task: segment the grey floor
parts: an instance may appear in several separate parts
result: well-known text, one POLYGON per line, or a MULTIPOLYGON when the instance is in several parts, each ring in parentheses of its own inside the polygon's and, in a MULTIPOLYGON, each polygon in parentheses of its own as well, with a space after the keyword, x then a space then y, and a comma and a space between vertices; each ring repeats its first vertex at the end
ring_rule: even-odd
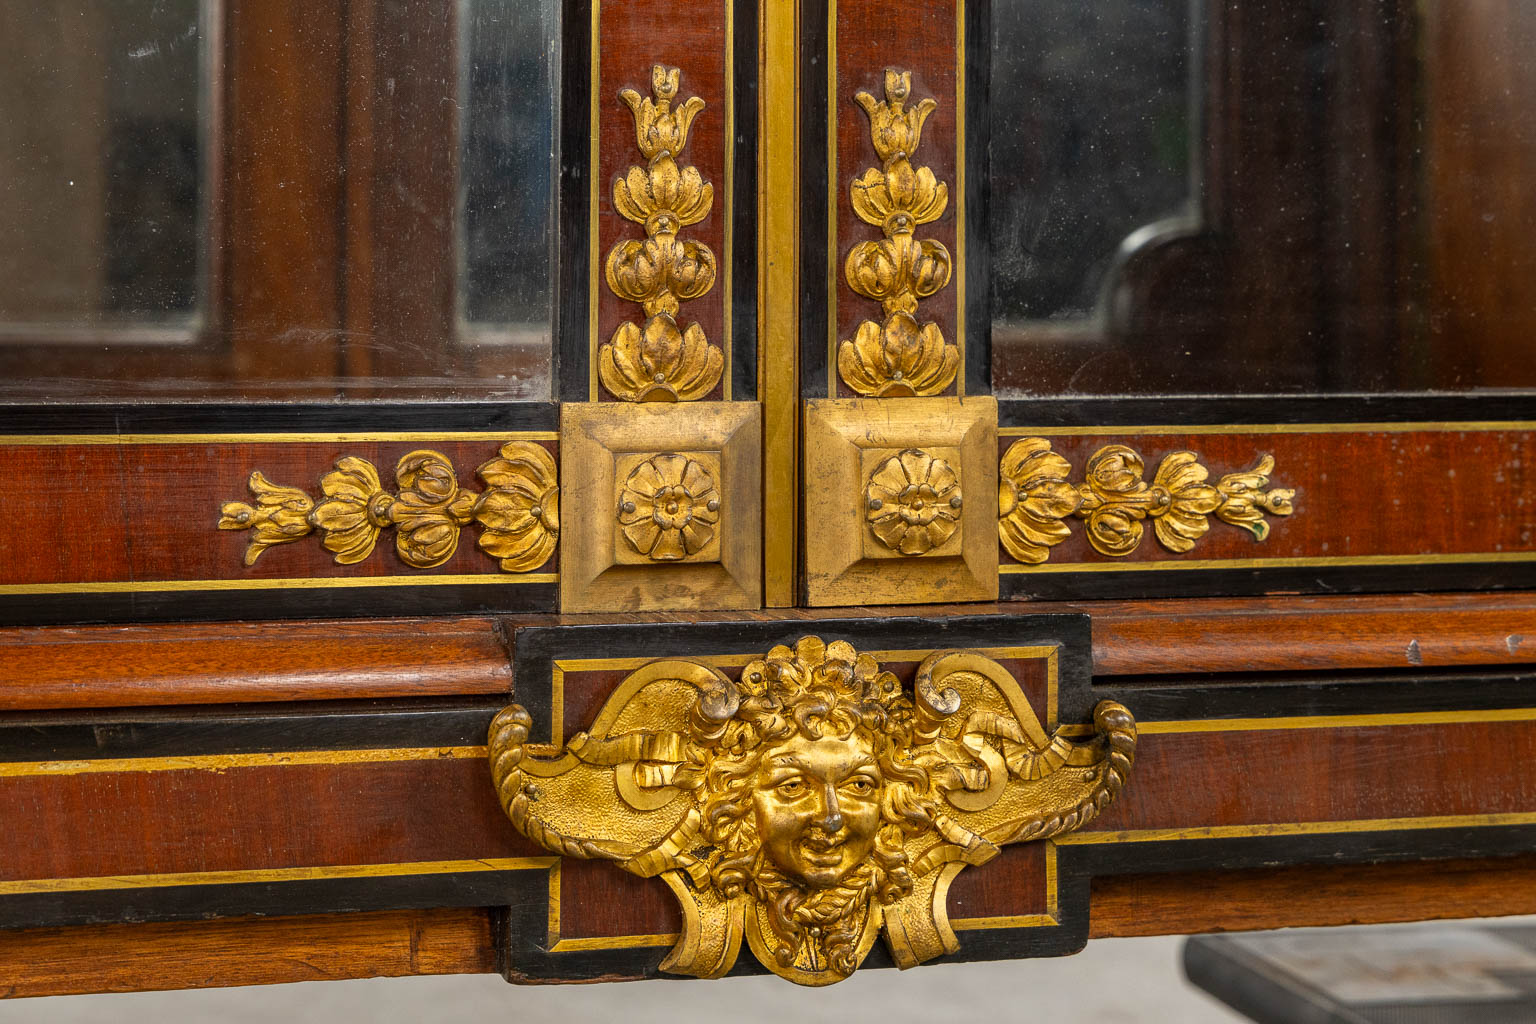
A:
POLYGON ((249 988, 0 1001, 0 1024, 99 1024, 136 1021, 325 1024, 447 1021, 492 1024, 607 1022, 641 1024, 853 1022, 946 1024, 950 1022, 1096 1024, 1232 1024, 1243 1019, 1185 983, 1179 966, 1180 938, 1099 939, 1071 958, 1004 963, 934 965, 907 972, 867 971, 828 989, 804 990, 773 977, 548 987, 513 987, 492 976, 440 977, 309 983, 249 988))

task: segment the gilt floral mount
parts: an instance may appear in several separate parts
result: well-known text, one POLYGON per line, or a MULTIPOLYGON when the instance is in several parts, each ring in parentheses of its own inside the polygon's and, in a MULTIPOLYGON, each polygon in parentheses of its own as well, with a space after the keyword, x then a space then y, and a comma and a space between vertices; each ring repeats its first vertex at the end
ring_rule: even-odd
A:
POLYGON ((692 122, 706 106, 697 95, 674 105, 679 87, 680 69, 656 65, 651 72, 651 98, 627 88, 619 96, 633 114, 638 148, 648 163, 633 166, 613 183, 612 203, 621 216, 644 227, 645 238, 620 241, 609 251, 605 266, 606 283, 618 297, 640 304, 647 318, 643 324, 623 322, 598 352, 598 375, 605 389, 623 401, 692 401, 706 397, 719 382, 725 365, 722 350, 710 342, 698 322, 681 329, 677 321, 682 303, 709 293, 716 278, 716 256, 705 243, 679 238, 679 232, 706 219, 713 204, 713 188, 693 165, 679 166, 692 122))
POLYGON ((872 141, 882 166, 869 168, 851 184, 851 205, 860 219, 881 231, 883 238, 853 245, 845 261, 845 279, 856 294, 881 303, 886 320, 861 322, 853 339, 841 341, 836 362, 844 384, 858 395, 870 397, 933 396, 943 394, 956 379, 961 360, 959 347, 946 340, 938 323, 917 320, 918 301, 936 294, 949 283, 953 270, 951 255, 941 241, 916 238, 917 229, 942 217, 948 205, 948 188, 927 166, 913 166, 912 158, 921 143, 924 124, 938 102, 928 97, 909 107, 911 72, 886 69, 883 102, 864 91, 853 97, 868 116, 872 141))
POLYGON ((1070 519, 1084 520, 1089 544, 1103 556, 1125 557, 1139 548, 1149 521, 1161 546, 1177 554, 1188 553, 1210 529, 1209 517, 1247 530, 1262 543, 1272 528, 1266 516, 1291 516, 1295 490, 1269 487, 1276 461, 1266 453, 1251 470, 1224 475, 1214 484, 1209 483, 1210 472, 1193 452, 1181 451, 1164 457, 1149 484, 1143 457, 1128 446, 1112 445, 1101 448, 1088 459, 1082 483, 1071 482, 1072 466, 1045 438, 1031 437, 1014 442, 1001 459, 999 482, 999 537, 1006 551, 1021 563, 1042 564, 1054 548, 1071 536, 1070 519))
POLYGON ((1005 844, 1042 840, 1073 831, 1096 817, 1123 788, 1133 763, 1137 727, 1125 707, 1105 700, 1095 708, 1093 737, 1075 743, 1063 729, 1049 735, 1005 666, 972 651, 937 651, 919 665, 910 691, 870 655, 810 635, 746 664, 737 680, 699 661, 655 661, 631 673, 608 699, 591 727, 559 748, 527 744, 532 719, 519 705, 508 706, 491 724, 489 743, 493 779, 502 806, 519 832, 560 856, 606 860, 635 875, 661 878, 678 899, 685 917, 681 935, 661 967, 675 973, 718 978, 735 965, 743 938, 768 970, 802 985, 828 985, 851 975, 882 931, 897 967, 910 967, 960 948, 945 908, 950 882, 967 866, 986 864, 1005 844))
POLYGON ((559 533, 559 492, 555 462, 548 450, 535 442, 516 441, 503 444, 498 455, 476 469, 487 489, 479 493, 460 487, 452 461, 438 451, 422 449, 401 456, 395 468, 396 489, 385 489, 377 468, 366 459, 344 455, 321 481, 319 502, 301 488, 271 483, 261 471, 252 472, 248 484, 254 502, 231 501, 222 506, 217 526, 222 530, 250 532, 243 562, 250 567, 270 547, 296 542, 318 531, 323 546, 339 565, 357 564, 371 556, 383 531, 393 529, 396 553, 402 562, 414 568, 431 568, 447 562, 456 552, 462 531, 474 522, 482 528, 476 544, 509 573, 529 573, 543 566, 554 554, 559 533))

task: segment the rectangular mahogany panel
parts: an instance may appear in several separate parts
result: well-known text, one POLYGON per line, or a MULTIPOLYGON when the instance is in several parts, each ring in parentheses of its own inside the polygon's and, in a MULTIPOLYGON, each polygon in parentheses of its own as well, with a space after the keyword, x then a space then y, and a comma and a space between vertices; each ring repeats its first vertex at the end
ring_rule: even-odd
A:
MULTIPOLYGON (((604 281, 604 265, 614 246, 625 240, 646 238, 645 227, 621 216, 613 204, 614 185, 634 167, 646 168, 647 161, 637 146, 635 117, 620 95, 631 88, 645 101, 652 102, 652 65, 679 68, 680 76, 674 110, 695 95, 706 103, 692 123, 685 152, 674 155, 680 169, 693 166, 713 189, 713 202, 704 220, 679 229, 679 240, 705 243, 717 259, 717 277, 708 293, 684 303, 677 318, 680 329, 697 322, 710 342, 730 352, 727 311, 731 306, 736 238, 732 225, 734 141, 727 128, 734 117, 735 61, 755 61, 756 54, 735 54, 735 39, 726 31, 737 0, 720 0, 683 7, 665 0, 592 0, 599 44, 592 115, 596 129, 598 167, 593 179, 595 232, 592 288, 596 306, 594 346, 608 341, 622 322, 644 325, 647 316, 638 304, 621 299, 604 281)), ((705 400, 733 397, 725 393, 730 372, 705 400)), ((599 386, 601 399, 613 397, 599 386)))
MULTIPOLYGON (((1267 454, 1276 460, 1269 487, 1295 490, 1293 515, 1268 517, 1270 535, 1260 543, 1247 531, 1209 518, 1210 529, 1186 555, 1172 552, 1157 541, 1149 518, 1141 544, 1126 556, 1111 559, 1090 547, 1082 521, 1069 519, 1073 535, 1051 551, 1043 571, 1057 571, 1079 562, 1101 567, 1139 563, 1232 562, 1241 569, 1252 560, 1298 560, 1322 566, 1350 559, 1393 556, 1430 563, 1443 556, 1478 553, 1491 561, 1536 561, 1536 431, 1513 425, 1503 430, 1448 424, 1441 428, 1373 430, 1369 427, 1308 431, 1305 425, 1287 426, 1280 432, 1258 427, 1216 432, 1105 427, 1102 432, 1061 435, 1050 428, 1015 427, 999 440, 1000 454, 1023 436, 1043 437, 1073 466, 1072 482, 1081 483, 1090 456, 1108 445, 1125 445, 1139 454, 1145 463, 1145 482, 1152 486, 1159 463, 1172 452, 1193 451, 1210 472, 1209 485, 1228 474, 1249 471, 1267 454)), ((1004 573, 1042 571, 1020 565, 1003 550, 1004 573)))
MULTIPOLYGON (((1508 768, 1536 755, 1536 710, 1519 721, 1169 733, 1144 732, 1139 741, 1133 782, 1083 834, 1131 834, 1144 830, 1186 830, 1247 825, 1343 822, 1375 819, 1524 814, 1536 824, 1536 786, 1508 768)), ((1220 722, 1199 725, 1219 730, 1220 722)))
MULTIPOLYGON (((896 6, 876 0, 828 0, 829 63, 835 74, 803 84, 805 89, 825 89, 836 131, 823 182, 811 177, 804 186, 808 193, 836 203, 835 214, 827 214, 834 226, 825 243, 827 264, 824 275, 833 286, 829 314, 836 338, 828 338, 830 365, 836 366, 835 345, 854 338, 862 321, 885 322, 880 304, 851 290, 844 272, 845 261, 855 244, 884 239, 882 227, 865 223, 855 212, 849 197, 851 183, 883 165, 872 143, 870 120, 854 98, 863 91, 883 105, 885 69, 912 72, 908 110, 931 98, 938 104, 923 125, 920 146, 908 156, 914 168, 928 168, 948 192, 948 204, 939 219, 917 227, 917 239, 938 241, 955 261, 950 285, 920 301, 916 316, 920 324, 937 323, 948 343, 960 343, 965 329, 960 299, 966 263, 961 226, 965 204, 961 94, 958 85, 961 57, 958 44, 965 5, 921 0, 896 6)), ((839 379, 831 397, 858 397, 839 379)), ((804 245, 822 247, 822 240, 806 235, 804 245)), ((819 154, 806 153, 808 159, 819 163, 819 154)), ((955 394, 957 384, 942 393, 955 394)), ((806 381, 808 389, 820 382, 806 381)))
MULTIPOLYGON (((424 570, 407 568, 393 553, 394 530, 383 531, 372 554, 358 563, 338 566, 317 535, 266 550, 251 567, 242 563, 250 532, 216 529, 224 502, 254 502, 246 481, 257 470, 272 483, 299 488, 317 502, 324 499, 319 484, 340 457, 358 457, 373 463, 384 489, 394 494, 396 461, 411 451, 428 448, 449 456, 462 487, 476 493, 485 487, 475 476, 476 467, 494 458, 501 442, 517 438, 512 432, 469 441, 441 440, 354 441, 341 438, 308 442, 245 442, 232 433, 215 441, 191 439, 184 443, 66 443, 8 444, 0 435, 0 467, 27 483, 0 495, 0 591, 19 594, 26 584, 89 590, 92 584, 146 584, 163 581, 225 581, 417 575, 500 575, 496 561, 475 546, 476 526, 467 528, 454 555, 444 565, 424 570)), ((249 607, 259 613, 259 598, 249 607)))
POLYGON ((304 867, 383 865, 537 856, 545 853, 519 836, 498 808, 482 751, 460 750, 320 752, 188 757, 191 767, 176 770, 174 757, 123 761, 119 771, 111 761, 0 766, 0 815, 28 841, 11 845, 0 860, 0 893, 23 891, 12 882, 234 871, 255 872, 304 867))

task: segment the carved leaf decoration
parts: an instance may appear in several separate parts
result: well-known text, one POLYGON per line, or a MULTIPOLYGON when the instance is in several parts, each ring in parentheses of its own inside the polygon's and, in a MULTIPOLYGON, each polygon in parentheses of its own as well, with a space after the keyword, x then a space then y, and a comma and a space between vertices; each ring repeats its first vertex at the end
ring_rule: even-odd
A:
POLYGON ((880 301, 888 313, 916 311, 918 299, 931 296, 948 284, 952 271, 951 257, 946 248, 936 241, 915 241, 909 233, 876 242, 866 242, 852 248, 845 263, 845 275, 854 290, 867 297, 880 301))
POLYGON ((1210 530, 1209 516, 1249 530, 1259 542, 1267 537, 1271 526, 1264 515, 1291 515, 1295 491, 1287 489, 1265 490, 1274 467, 1274 457, 1265 454, 1253 470, 1225 475, 1215 487, 1208 483, 1210 473, 1193 451, 1172 452, 1162 460, 1150 485, 1145 481, 1145 464, 1138 452, 1119 444, 1101 448, 1087 461, 1084 484, 1070 484, 1071 465, 1052 450, 1048 439, 1027 437, 1013 444, 1001 460, 999 488, 999 535, 1005 550, 1020 563, 1039 564, 1048 558, 1050 549, 1070 537, 1069 518, 1086 519, 1088 542, 1101 554, 1120 558, 1136 550, 1144 536, 1144 520, 1150 519, 1159 544, 1175 553, 1188 553, 1210 530))
POLYGON ((1274 458, 1266 453, 1253 470, 1228 475, 1222 478, 1217 488, 1224 499, 1215 513, 1222 521, 1249 530, 1257 541, 1261 542, 1267 539, 1271 526, 1263 515, 1290 516, 1293 511, 1294 490, 1280 488, 1270 491, 1264 490, 1269 484, 1274 465, 1274 458))
POLYGON ((481 465, 476 473, 488 488, 478 499, 472 516, 484 529, 477 543, 486 552, 499 560, 503 571, 518 573, 533 571, 545 564, 554 553, 559 532, 559 496, 555 460, 543 446, 530 442, 509 442, 501 447, 500 456, 481 465))
POLYGON ((1001 461, 999 484, 999 534, 1005 548, 1017 561, 1039 565, 1047 560, 1050 548, 1060 544, 1071 535, 1066 520, 1076 514, 1083 501, 1076 487, 1069 482, 1071 467, 1067 460, 1052 450, 1050 442, 1041 438, 1026 438, 1012 444, 1001 461))
POLYGON ((1083 742, 1045 731, 1016 682, 1003 666, 973 652, 938 652, 922 662, 910 692, 870 656, 841 641, 828 644, 809 636, 746 664, 738 681, 695 661, 655 661, 630 674, 604 704, 589 732, 579 733, 561 748, 528 744, 532 719, 516 704, 498 714, 488 735, 492 774, 502 807, 519 832, 561 856, 610 860, 636 876, 663 878, 683 907, 684 929, 663 967, 679 973, 718 978, 733 966, 743 937, 768 969, 799 984, 826 985, 845 978, 862 962, 882 928, 898 966, 906 967, 959 948, 942 897, 956 871, 991 860, 1006 843, 1044 839, 1079 828, 1099 814, 1120 792, 1132 767, 1136 740, 1135 721, 1121 705, 1103 701, 1095 711, 1095 737, 1083 742), (842 756, 879 775, 878 792, 838 788, 857 825, 838 825, 836 844, 809 860, 796 852, 800 825, 776 816, 774 800, 798 800, 781 774, 817 771, 792 750, 840 736, 842 756))
POLYGON ((443 564, 454 554, 462 527, 471 521, 476 494, 460 490, 453 466, 446 456, 432 450, 418 450, 403 456, 397 464, 396 475, 400 491, 391 509, 391 522, 397 527, 395 540, 397 553, 406 564, 419 568, 428 568, 443 564))
POLYGON ((913 317, 905 313, 895 313, 883 326, 872 321, 862 322, 853 341, 843 343, 839 350, 838 365, 843 380, 858 393, 875 397, 928 396, 939 394, 947 388, 958 373, 960 357, 958 348, 947 344, 936 324, 930 323, 920 328, 913 317))
POLYGON ((628 88, 620 94, 635 119, 637 144, 649 163, 632 166, 613 182, 613 204, 622 217, 643 225, 647 238, 622 240, 609 249, 604 275, 611 290, 622 299, 640 303, 648 319, 643 326, 624 322, 598 351, 598 379, 613 396, 624 401, 690 401, 706 397, 721 379, 724 353, 710 344, 697 322, 682 331, 676 321, 681 304, 709 293, 716 278, 716 257, 705 243, 677 238, 679 230, 705 220, 713 205, 713 188, 695 167, 678 165, 693 120, 706 106, 699 96, 672 108, 680 79, 679 69, 656 65, 652 69, 653 101, 628 88))
POLYGON ((841 341, 838 353, 838 370, 845 385, 857 394, 874 397, 930 396, 942 393, 955 381, 960 365, 959 347, 947 343, 937 322, 917 326, 918 302, 943 290, 953 273, 949 251, 937 240, 914 238, 915 228, 938 219, 948 206, 947 184, 939 182, 929 167, 914 167, 910 158, 920 142, 923 123, 938 104, 930 97, 909 110, 905 105, 910 92, 910 73, 886 70, 884 103, 862 91, 854 98, 868 115, 872 140, 883 166, 866 170, 850 183, 850 202, 860 219, 881 229, 884 238, 852 245, 843 265, 846 282, 855 293, 881 303, 886 319, 883 326, 872 321, 861 322, 853 339, 841 341))
POLYGON ((376 470, 368 461, 348 455, 338 460, 333 471, 322 478, 321 489, 327 498, 316 506, 310 516, 311 523, 323 532, 322 545, 334 554, 337 564, 356 564, 371 555, 380 531, 390 524, 394 497, 383 490, 376 470))
POLYGON ((305 492, 297 488, 271 484, 259 470, 251 474, 247 485, 256 500, 255 506, 240 502, 229 502, 222 505, 218 528, 222 530, 252 530, 252 536, 248 543, 243 560, 246 566, 252 566, 262 553, 270 547, 300 540, 313 531, 308 518, 314 504, 305 492))
POLYGON ((705 182, 697 169, 691 166, 680 169, 671 157, 663 157, 646 168, 631 166, 625 176, 615 181, 613 198, 616 209, 626 218, 649 226, 660 213, 668 216, 668 226, 660 229, 672 232, 703 220, 712 206, 713 192, 712 185, 705 182))
POLYGON ((542 446, 517 440, 503 445, 499 457, 483 464, 478 472, 489 488, 483 495, 460 487, 452 462, 440 452, 419 449, 399 458, 396 468, 397 495, 384 491, 377 469, 367 460, 353 456, 342 457, 320 483, 325 498, 316 505, 302 489, 273 485, 258 471, 249 481, 257 505, 233 502, 222 505, 219 529, 253 531, 244 560, 250 566, 268 546, 295 541, 319 529, 323 547, 334 554, 337 564, 355 564, 370 556, 382 531, 394 527, 396 555, 411 568, 430 568, 444 564, 455 554, 462 530, 477 519, 486 530, 478 542, 508 572, 527 573, 545 564, 554 551, 559 525, 557 474, 554 459, 542 446))
POLYGON ((909 110, 904 106, 911 89, 911 72, 886 69, 884 73, 884 87, 885 101, 876 100, 871 94, 862 91, 854 95, 855 102, 864 109, 870 120, 872 141, 880 161, 885 162, 914 153, 920 145, 922 128, 927 118, 937 107, 937 101, 927 97, 909 110))
POLYGON ((651 86, 655 101, 632 89, 621 90, 620 97, 630 108, 634 116, 638 147, 649 161, 664 153, 679 154, 686 145, 687 135, 692 122, 706 104, 700 97, 691 97, 673 112, 670 104, 676 96, 680 81, 680 69, 653 65, 651 86))
POLYGON ((1169 550, 1182 554, 1192 549, 1196 541, 1207 533, 1210 527, 1207 516, 1221 505, 1222 497, 1215 487, 1207 486, 1208 470, 1198 462, 1195 453, 1186 451, 1172 454, 1163 460, 1154 479, 1152 516, 1157 539, 1169 550))
POLYGON ((605 269, 605 275, 613 291, 626 300, 641 303, 649 316, 664 313, 676 316, 680 302, 701 296, 711 289, 717 272, 714 253, 702 243, 680 242, 671 234, 643 240, 631 240, 617 245, 610 251, 605 269))
POLYGON ((599 351, 599 376, 604 386, 618 398, 628 401, 690 401, 704 397, 716 386, 723 371, 723 355, 717 347, 711 345, 697 324, 690 325, 686 332, 680 331, 672 317, 662 314, 648 320, 643 331, 632 323, 621 324, 612 340, 599 351))

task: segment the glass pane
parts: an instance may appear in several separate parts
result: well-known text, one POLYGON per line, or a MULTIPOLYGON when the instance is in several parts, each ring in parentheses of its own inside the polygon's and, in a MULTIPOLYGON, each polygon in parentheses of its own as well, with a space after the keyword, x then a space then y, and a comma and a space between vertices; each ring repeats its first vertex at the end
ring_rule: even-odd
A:
POLYGON ((0 324, 5 336, 26 335, 29 325, 45 329, 87 326, 186 327, 200 306, 199 245, 203 224, 202 14, 199 0, 114 0, 110 2, 0 0, 0 324))
POLYGON ((1151 222, 1188 207, 1190 141, 1189 0, 1018 0, 995 5, 991 96, 1008 113, 991 145, 993 318, 1007 323, 1087 318, 1094 314, 1110 263, 1128 237, 1151 222))
POLYGON ((993 378, 1002 394, 1224 394, 1402 392, 1536 389, 1536 63, 1536 5, 1437 0, 1384 4, 1250 0, 1238 5, 1181 0, 998 0, 993 4, 992 115, 993 378))
POLYGON ((479 341, 503 340, 547 328, 551 297, 553 222, 551 218, 558 112, 553 102, 555 69, 553 8, 520 0, 462 0, 463 53, 461 86, 464 114, 461 126, 462 270, 459 281, 462 316, 479 341), (545 46, 527 45, 529 40, 550 42, 545 46))
POLYGON ((554 0, 456 0, 446 3, 183 0, 0 0, 0 401, 250 400, 547 400, 552 393, 552 284, 556 267, 559 9, 554 0))

